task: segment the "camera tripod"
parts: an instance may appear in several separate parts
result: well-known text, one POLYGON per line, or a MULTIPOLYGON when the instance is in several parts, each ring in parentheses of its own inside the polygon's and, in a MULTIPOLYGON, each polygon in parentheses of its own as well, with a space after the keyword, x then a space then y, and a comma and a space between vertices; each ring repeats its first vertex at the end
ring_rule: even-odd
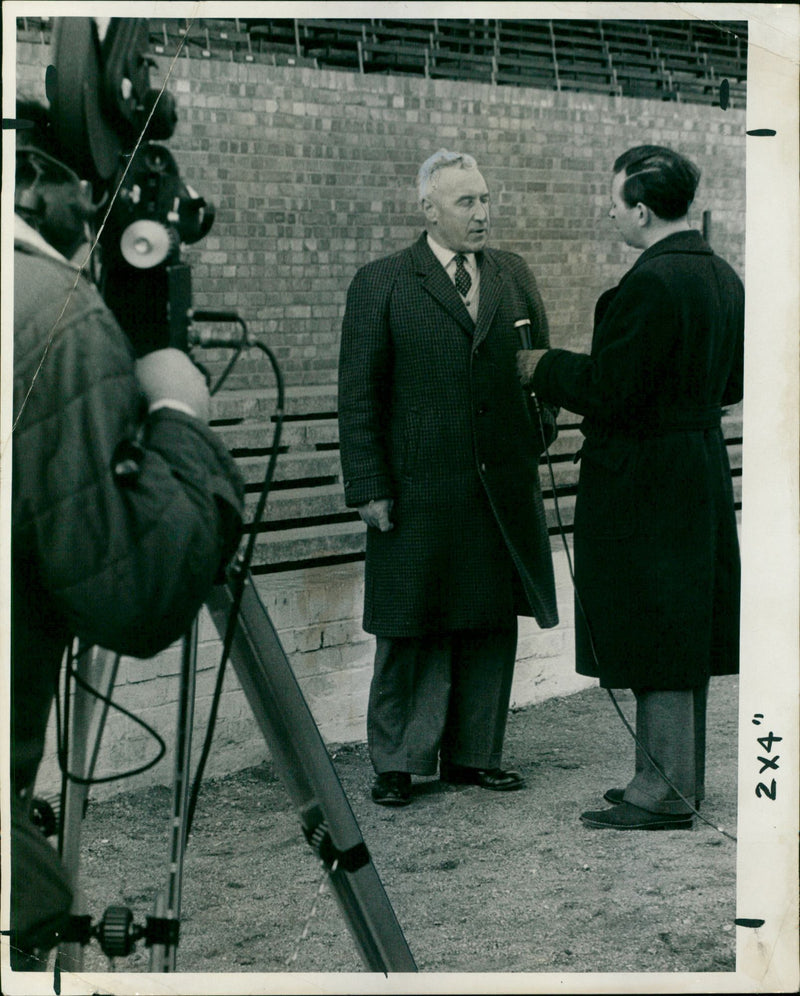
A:
MULTIPOLYGON (((219 693, 226 663, 230 660, 279 776, 298 815, 304 837, 325 868, 333 892, 366 969, 377 972, 415 972, 417 967, 373 863, 323 740, 249 571, 256 535, 254 529, 223 583, 213 587, 205 604, 224 645, 216 688, 219 693)), ((190 760, 194 710, 198 619, 183 638, 173 768, 171 839, 167 882, 144 926, 135 924, 127 907, 110 906, 96 926, 82 910, 79 890, 69 935, 59 949, 60 967, 66 971, 82 966, 82 948, 94 937, 109 958, 128 956, 141 939, 150 949, 150 971, 174 972, 179 935, 184 857, 196 799, 214 727, 218 694, 214 699, 204 751, 190 792, 190 760)), ((80 828, 120 657, 102 650, 78 655, 74 702, 65 694, 64 725, 69 724, 66 755, 59 850, 74 883, 79 883, 80 828), (87 746, 93 739, 95 746, 89 759, 87 746)), ((270 360, 277 385, 277 405, 271 454, 252 525, 263 515, 277 459, 284 406, 284 388, 281 370, 271 349, 250 337, 246 324, 236 312, 187 311, 186 346, 234 350, 234 355, 210 391, 215 395, 245 348, 258 348, 270 360), (198 333, 196 325, 236 325, 239 331, 233 338, 198 333)))
MULTIPOLYGON (((235 353, 210 393, 220 388, 245 347, 258 347, 270 358, 278 385, 279 405, 271 457, 255 520, 261 516, 274 469, 283 410, 282 377, 271 350, 248 337, 245 324, 234 312, 193 312, 190 268, 182 259, 182 246, 202 240, 213 222, 214 208, 182 181, 173 155, 160 142, 171 137, 178 116, 167 89, 149 87, 148 20, 137 18, 66 18, 55 19, 52 62, 46 80, 55 139, 79 176, 93 183, 106 212, 95 234, 104 251, 96 282, 104 299, 139 355, 167 345, 188 352, 194 345, 232 349, 235 353), (235 323, 243 333, 237 340, 191 340, 191 323, 235 323)), ((207 607, 224 643, 219 683, 230 658, 278 773, 297 812, 306 839, 328 872, 330 884, 366 968, 376 972, 414 972, 416 967, 328 753, 267 612, 256 591, 249 569, 256 534, 252 531, 246 554, 208 597, 207 607)), ((127 955, 140 939, 151 949, 151 971, 174 972, 179 930, 184 857, 194 804, 189 775, 197 645, 197 619, 183 640, 173 778, 171 846, 167 884, 145 926, 135 924, 127 907, 109 907, 96 926, 81 908, 80 889, 68 935, 62 938, 57 963, 65 970, 81 968, 82 948, 94 937, 110 958, 127 955)), ((75 671, 68 667, 67 688, 74 677, 75 696, 65 694, 64 727, 69 747, 60 751, 65 777, 61 795, 59 850, 73 882, 79 883, 80 831, 119 658, 101 649, 79 654, 75 671), (89 758, 90 733, 96 744, 89 758)), ((211 745, 212 719, 203 752, 211 745)), ((200 787, 202 759, 193 786, 200 787)))
MULTIPOLYGON (((330 757, 269 616, 248 573, 238 586, 231 582, 214 588, 206 603, 212 619, 222 636, 236 601, 238 618, 230 648, 230 658, 251 710, 268 747, 274 767, 297 812, 305 838, 326 869, 330 885, 366 969, 375 972, 416 972, 416 965, 377 872, 330 757)), ((180 677, 172 799, 172 828, 167 882, 145 926, 136 926, 127 907, 109 907, 96 927, 78 906, 73 929, 58 953, 61 970, 77 970, 82 964, 82 947, 94 936, 108 958, 127 956, 140 939, 150 948, 150 972, 175 972, 186 834, 197 637, 197 622, 184 638, 180 677)), ((62 812, 62 861, 78 881, 80 829, 87 798, 87 786, 80 777, 68 781, 62 812)), ((70 713, 70 772, 88 771, 87 734, 93 722, 99 736, 105 716, 93 717, 98 701, 78 686, 70 713)), ((118 658, 104 651, 82 657, 81 669, 86 679, 110 691, 113 686, 118 658)))

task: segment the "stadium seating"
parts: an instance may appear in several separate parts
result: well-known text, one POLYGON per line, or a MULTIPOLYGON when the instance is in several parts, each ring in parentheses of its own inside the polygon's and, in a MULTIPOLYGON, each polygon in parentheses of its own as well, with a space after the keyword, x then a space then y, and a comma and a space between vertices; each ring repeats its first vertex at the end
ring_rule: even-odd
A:
MULTIPOLYGON (((331 68, 364 73, 405 74, 561 91, 585 91, 648 99, 719 104, 722 80, 728 80, 727 106, 743 107, 746 99, 747 55, 747 22, 609 20, 439 19, 178 19, 150 18, 150 38, 156 55, 181 54, 189 58, 218 59, 331 68)), ((51 18, 19 17, 16 32, 20 40, 49 43, 51 18)))

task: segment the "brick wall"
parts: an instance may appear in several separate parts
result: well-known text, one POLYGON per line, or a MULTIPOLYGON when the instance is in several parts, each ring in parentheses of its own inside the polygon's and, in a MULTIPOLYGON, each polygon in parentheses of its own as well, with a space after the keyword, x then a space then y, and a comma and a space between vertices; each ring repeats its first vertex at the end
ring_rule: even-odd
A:
MULTIPOLYGON (((520 252, 535 271, 548 312, 553 344, 574 348, 587 346, 595 300, 632 262, 636 254, 622 245, 607 215, 612 160, 631 145, 650 143, 675 146, 695 160, 704 172, 692 215, 699 228, 703 210, 712 212, 712 245, 744 275, 744 111, 715 107, 441 80, 182 58, 174 66, 169 86, 178 103, 179 125, 169 144, 187 183, 218 208, 210 235, 188 250, 197 307, 233 308, 277 351, 288 385, 335 383, 340 322, 347 286, 358 266, 406 245, 422 231, 414 189, 417 166, 440 146, 470 151, 478 160, 493 196, 493 244, 520 252)), ((43 95, 43 67, 48 60, 49 46, 19 43, 19 87, 43 95)), ((150 78, 155 85, 168 68, 162 57, 150 78)))
POLYGON ((548 311, 554 343, 579 349, 587 346, 595 300, 632 262, 636 255, 621 243, 607 215, 612 159, 631 145, 647 143, 674 145, 696 160, 705 174, 693 212, 699 226, 703 211, 711 210, 714 246, 742 272, 744 237, 744 112, 709 107, 414 78, 362 76, 337 71, 181 61, 173 88, 181 107, 182 124, 171 143, 182 169, 199 192, 218 203, 218 217, 208 239, 194 251, 197 305, 233 304, 254 321, 280 355, 290 385, 335 381, 340 319, 347 285, 359 265, 409 244, 421 231, 414 186, 418 165, 439 146, 469 150, 478 160, 493 193, 493 243, 521 253, 534 269, 548 311))
MULTIPOLYGON (((744 112, 701 106, 475 84, 241 63, 180 59, 168 87, 178 100, 180 124, 169 144, 187 183, 218 207, 211 234, 186 253, 192 265, 196 307, 237 309, 256 335, 263 336, 279 357, 289 389, 335 384, 340 323, 348 283, 359 265, 407 245, 421 230, 413 185, 418 164, 439 146, 468 150, 477 157, 493 193, 494 244, 520 252, 534 268, 549 315, 553 345, 587 348, 597 295, 616 282, 636 256, 620 243, 607 216, 611 162, 630 145, 650 143, 676 146, 696 161, 705 174, 693 213, 699 228, 702 211, 712 212, 712 245, 744 275, 744 112)), ((373 642, 361 629, 362 567, 358 563, 260 577, 260 590, 324 737, 330 742, 362 739, 373 642)), ((572 598, 564 552, 554 544, 562 625, 546 633, 524 623, 512 702, 518 706, 587 686, 572 670, 572 598)), ((123 661, 117 688, 121 704, 140 712, 169 738, 174 730, 177 652, 173 647, 154 662, 123 661)), ((209 774, 216 774, 261 761, 265 750, 233 673, 228 673, 209 774)), ((98 774, 121 769, 155 753, 144 734, 114 716, 98 774)), ((205 720, 219 646, 209 620, 202 616, 197 715, 198 737, 205 720)), ((48 47, 24 43, 18 46, 18 90, 43 97, 48 47)), ((144 776, 100 791, 147 782, 169 782, 170 756, 144 776)), ((239 384, 254 386, 261 375, 244 368, 239 384)), ((56 780, 52 765, 42 773, 45 784, 56 780)), ((160 59, 153 83, 168 64, 160 59)))

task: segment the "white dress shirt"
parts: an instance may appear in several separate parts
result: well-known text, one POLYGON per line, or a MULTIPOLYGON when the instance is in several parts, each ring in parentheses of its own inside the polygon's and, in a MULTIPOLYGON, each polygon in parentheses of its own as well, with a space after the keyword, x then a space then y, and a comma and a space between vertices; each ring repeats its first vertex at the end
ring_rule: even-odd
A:
MULTIPOLYGON (((472 281, 470 289, 466 297, 461 298, 474 322, 477 322, 479 299, 480 272, 475 257, 475 253, 463 253, 465 260, 465 268, 472 281)), ((452 281, 455 282, 456 258, 457 253, 452 250, 442 246, 432 239, 428 233, 427 240, 429 246, 445 269, 452 281)))

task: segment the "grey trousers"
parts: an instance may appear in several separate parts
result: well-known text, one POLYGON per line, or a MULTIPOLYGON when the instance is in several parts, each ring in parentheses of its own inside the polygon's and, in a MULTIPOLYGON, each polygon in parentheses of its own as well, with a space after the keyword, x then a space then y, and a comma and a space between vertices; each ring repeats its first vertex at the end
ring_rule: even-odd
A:
POLYGON ((643 809, 656 813, 676 815, 690 812, 681 795, 693 805, 705 798, 706 707, 708 684, 698 688, 672 691, 633 690, 637 700, 636 733, 644 751, 637 745, 634 777, 625 789, 624 800, 643 809), (645 754, 645 749, 673 785, 665 781, 645 754))
POLYGON ((367 713, 367 731, 370 756, 376 772, 398 771, 427 776, 437 774, 438 760, 478 768, 499 767, 505 731, 517 645, 517 622, 515 617, 510 627, 498 630, 466 630, 419 638, 378 638, 367 713))

